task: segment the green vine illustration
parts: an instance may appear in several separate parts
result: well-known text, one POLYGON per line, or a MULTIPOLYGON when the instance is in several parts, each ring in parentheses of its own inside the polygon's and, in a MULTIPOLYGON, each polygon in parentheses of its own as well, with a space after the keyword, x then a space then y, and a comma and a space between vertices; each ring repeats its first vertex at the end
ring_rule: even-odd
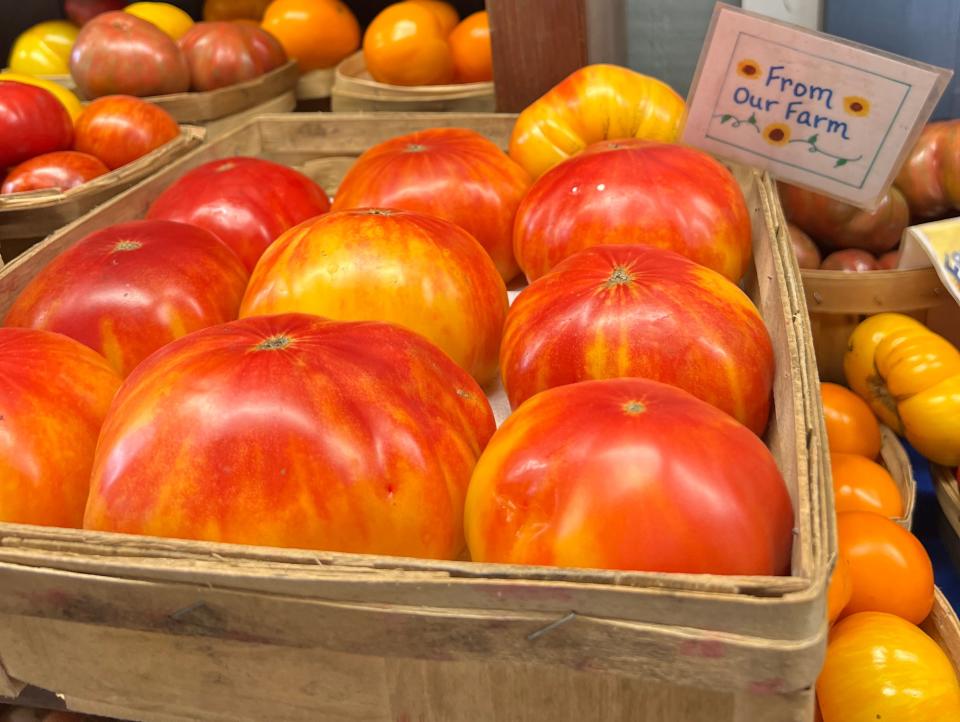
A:
POLYGON ((717 118, 719 117, 722 124, 732 121, 731 127, 737 128, 743 125, 753 128, 756 132, 760 133, 756 117, 752 113, 748 119, 742 119, 730 114, 716 114, 712 117, 717 118))
POLYGON ((847 158, 830 153, 820 148, 817 144, 818 134, 815 134, 805 139, 800 139, 790 140, 789 143, 801 143, 809 145, 808 152, 813 153, 819 153, 835 160, 834 168, 840 167, 850 163, 858 161, 862 159, 862 154, 854 158, 847 158))

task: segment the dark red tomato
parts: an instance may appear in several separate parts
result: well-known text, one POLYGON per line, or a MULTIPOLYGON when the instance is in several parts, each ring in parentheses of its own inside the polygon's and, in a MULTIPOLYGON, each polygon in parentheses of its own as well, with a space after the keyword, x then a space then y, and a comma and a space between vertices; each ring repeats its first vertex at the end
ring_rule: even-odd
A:
POLYGON ((847 249, 832 253, 826 257, 821 265, 821 270, 833 270, 849 272, 860 272, 877 270, 877 259, 870 252, 854 249, 847 249))
POLYGON ((68 190, 110 171, 97 157, 74 151, 59 151, 41 155, 21 163, 12 169, 0 188, 0 194, 6 194, 44 189, 53 189, 68 190))
POLYGON ((50 91, 31 85, 9 81, 0 81, 0 170, 16 165, 37 155, 70 148, 73 141, 73 123, 63 104, 50 91))
POLYGON ((65 12, 68 18, 77 25, 82 26, 98 15, 106 12, 123 10, 126 4, 126 0, 65 0, 64 7, 65 12))
POLYGON ((900 248, 882 254, 877 261, 877 270, 895 270, 898 266, 900 254, 900 248))
POLYGON ((75 150, 98 157, 109 169, 115 169, 133 161, 177 137, 180 131, 178 124, 169 113, 157 106, 132 96, 107 96, 88 104, 77 120, 75 150))
POLYGON ((228 21, 196 23, 180 40, 179 44, 189 64, 192 90, 205 91, 227 86, 253 79, 283 64, 286 60, 286 55, 280 43, 271 35, 258 27, 228 21))
POLYGON ((134 221, 104 228, 85 237, 48 264, 23 290, 7 314, 6 325, 37 328, 62 333, 100 352, 123 377, 155 350, 195 330, 236 319, 247 281, 247 273, 238 257, 225 244, 208 231, 184 224, 167 221, 134 221))
POLYGON ((154 201, 147 214, 147 218, 175 220, 196 225, 213 232, 237 252, 249 270, 253 269, 264 250, 282 233, 300 222, 328 211, 330 207, 329 198, 322 188, 305 175, 278 163, 250 157, 233 157, 204 164, 190 171, 169 187, 154 201))

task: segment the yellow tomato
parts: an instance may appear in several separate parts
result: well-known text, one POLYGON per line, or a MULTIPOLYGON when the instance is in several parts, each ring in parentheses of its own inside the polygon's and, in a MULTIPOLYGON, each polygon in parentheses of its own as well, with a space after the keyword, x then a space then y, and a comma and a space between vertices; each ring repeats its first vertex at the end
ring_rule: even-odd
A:
POLYGON ((18 82, 32 85, 43 88, 49 91, 64 105, 74 122, 83 110, 83 105, 77 96, 67 88, 55 82, 41 77, 11 72, 2 72, 0 76, 0 81, 5 80, 18 82))
POLYGON ((174 40, 179 40, 193 25, 193 21, 189 14, 177 7, 167 3, 159 2, 134 2, 123 10, 153 24, 162 30, 174 40))
POLYGON ((824 667, 817 682, 817 697, 824 722, 943 722, 960 719, 960 685, 949 659, 936 643, 916 626, 894 615, 877 612, 865 612, 849 616, 832 628, 824 667))
POLYGON ((685 100, 662 81, 619 66, 597 64, 584 67, 573 73, 524 110, 515 124, 510 142, 510 156, 536 178, 558 163, 579 152, 588 145, 599 141, 633 138, 671 142, 678 138, 685 111, 685 100))
POLYGON ((58 20, 42 22, 26 30, 15 40, 10 55, 8 64, 11 71, 32 75, 69 75, 69 55, 80 29, 71 22, 58 20))
POLYGON ((850 387, 866 400, 877 415, 887 424, 906 437, 919 452, 932 461, 945 466, 957 466, 960 462, 960 352, 944 338, 934 333, 917 321, 901 314, 883 313, 868 318, 856 328, 850 338, 844 361, 845 374, 850 387))

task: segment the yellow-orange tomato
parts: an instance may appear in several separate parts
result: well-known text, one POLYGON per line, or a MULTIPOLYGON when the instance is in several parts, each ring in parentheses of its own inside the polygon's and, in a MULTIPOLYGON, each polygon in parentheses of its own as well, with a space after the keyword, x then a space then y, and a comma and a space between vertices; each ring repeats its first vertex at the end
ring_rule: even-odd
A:
POLYGON ((903 500, 895 481, 886 469, 872 460, 857 454, 831 453, 831 464, 836 511, 871 511, 889 517, 902 517, 904 512, 903 500))
POLYGON ((203 21, 214 21, 247 19, 261 21, 267 8, 273 0, 205 0, 203 8, 203 21))
POLYGON ((53 20, 40 23, 29 28, 17 37, 11 50, 8 63, 11 71, 32 75, 69 75, 69 59, 71 50, 79 32, 79 28, 71 22, 60 20, 53 20))
POLYGON ((486 11, 480 11, 469 16, 456 26, 448 39, 452 54, 456 82, 466 83, 490 81, 493 79, 492 53, 488 15, 486 11))
POLYGON ((816 687, 819 706, 824 722, 943 722, 960 719, 960 685, 949 659, 936 643, 917 627, 893 615, 874 612, 866 612, 850 616, 838 623, 831 631, 825 663, 816 687))
POLYGON ((363 49, 366 66, 372 78, 380 82, 405 86, 442 84, 453 82, 453 57, 444 32, 436 16, 430 9, 409 0, 391 5, 378 14, 364 34, 363 49))
POLYGON ((262 27, 278 39, 289 57, 297 61, 301 72, 332 67, 356 50, 360 43, 360 29, 356 18, 347 6, 339 0, 274 0, 263 16, 262 27))
POLYGON ((853 588, 853 583, 849 560, 842 555, 838 555, 837 561, 829 582, 827 601, 828 623, 833 624, 838 618, 851 599, 853 588))
POLYGON ((126 6, 123 10, 153 24, 162 30, 174 40, 179 40, 194 24, 191 16, 181 9, 168 3, 160 2, 136 2, 126 6))
POLYGON ((416 4, 423 6, 432 12, 437 19, 444 35, 449 35, 461 20, 456 9, 450 4, 441 0, 411 0, 416 4))
POLYGON ((932 608, 934 597, 934 583, 932 565, 926 550, 915 536, 886 517, 872 512, 852 511, 837 514, 838 552, 849 560, 853 586, 852 597, 843 612, 844 616, 866 611, 879 611, 894 614, 916 624, 926 618, 932 608))
POLYGON ((674 142, 679 136, 685 109, 684 99, 662 81, 619 66, 598 64, 584 67, 573 73, 524 110, 515 124, 510 142, 510 155, 535 178, 591 144, 606 140, 638 139, 674 142))
POLYGON ((858 396, 844 387, 833 383, 824 382, 820 384, 826 427, 830 451, 834 453, 847 453, 858 454, 873 459, 878 456, 881 446, 881 438, 878 422, 867 404, 858 396))

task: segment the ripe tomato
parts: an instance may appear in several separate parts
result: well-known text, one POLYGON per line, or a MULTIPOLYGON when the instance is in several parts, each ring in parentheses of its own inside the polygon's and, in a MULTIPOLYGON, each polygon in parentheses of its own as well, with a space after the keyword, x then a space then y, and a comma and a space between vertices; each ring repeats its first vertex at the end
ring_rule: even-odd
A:
POLYGON ((898 615, 917 625, 926 618, 932 608, 934 596, 934 582, 931 562, 923 546, 915 536, 886 517, 871 512, 849 511, 838 514, 837 530, 840 554, 848 559, 853 582, 852 596, 843 613, 847 615, 865 611, 880 611, 898 615))
POLYGON ((855 249, 847 249, 832 253, 825 257, 820 266, 820 270, 829 270, 858 273, 878 270, 877 259, 874 255, 866 251, 855 249))
POLYGON ((79 343, 59 334, 20 328, 0 328, 0 480, 0 522, 79 527, 82 521, 94 451, 101 425, 121 380, 103 358, 79 343))
POLYGON ((160 29, 176 41, 183 37, 194 24, 192 19, 188 13, 172 4, 163 2, 134 2, 124 8, 124 11, 151 23, 160 29))
POLYGON ((865 612, 846 617, 831 630, 825 665, 815 686, 823 722, 944 722, 960 719, 960 685, 949 659, 936 643, 917 627, 893 615, 875 612, 865 612))
POLYGON ((455 82, 466 83, 489 81, 493 80, 492 53, 488 15, 486 11, 480 11, 469 16, 457 25, 448 38, 451 50, 454 67, 455 82))
POLYGON ((249 271, 253 269, 264 250, 285 231, 303 221, 326 212, 331 205, 324 190, 305 175, 278 163, 249 157, 234 157, 205 163, 187 173, 161 193, 148 210, 147 218, 179 221, 199 226, 214 233, 237 253, 249 271))
POLYGON ((426 8, 432 12, 437 19, 444 36, 449 36, 460 21, 459 15, 456 9, 449 3, 442 0, 411 0, 416 4, 426 8))
POLYGON ((675 251, 738 282, 750 263, 752 250, 750 221, 743 195, 734 177, 726 168, 706 154, 689 147, 635 140, 598 143, 547 172, 533 184, 517 211, 514 242, 517 259, 529 280, 534 281, 573 253, 592 246, 610 244, 642 244, 675 251))
POLYGON ((235 22, 222 21, 198 23, 180 39, 180 45, 190 66, 192 89, 199 91, 206 91, 235 84, 256 78, 286 62, 286 55, 280 43, 272 36, 261 28, 235 22))
POLYGON ((96 100, 87 105, 76 123, 76 133, 75 150, 95 156, 112 170, 134 161, 177 137, 180 131, 178 124, 167 111, 155 105, 131 96, 107 96, 96 100))
POLYGON ((80 29, 73 23, 60 20, 53 20, 39 23, 29 28, 17 37, 11 50, 8 65, 12 72, 33 75, 65 75, 69 73, 68 62, 71 50, 80 29))
POLYGON ((360 28, 356 18, 345 3, 336 0, 276 0, 267 7, 261 26, 278 39, 289 57, 297 61, 302 72, 332 67, 358 49, 360 42, 360 28))
POLYGON ((769 450, 757 436, 728 415, 678 389, 648 379, 624 378, 580 382, 547 390, 524 402, 499 428, 476 466, 467 496, 465 522, 470 557, 475 561, 689 573, 776 575, 789 572, 794 518, 786 485, 769 450))
POLYGON ((97 16, 83 27, 71 52, 70 69, 78 88, 85 97, 92 98, 120 94, 138 96, 160 95, 187 91, 190 83, 189 69, 185 58, 175 42, 165 32, 149 22, 126 12, 109 12, 97 16))
POLYGON ((818 269, 822 261, 821 253, 818 247, 808 234, 803 231, 792 223, 788 223, 787 228, 797 260, 798 267, 802 269, 818 269))
POLYGON ((65 0, 64 5, 65 13, 70 20, 79 26, 83 26, 95 17, 106 12, 122 10, 126 4, 126 0, 65 0))
POLYGON ((73 124, 65 108, 52 93, 36 86, 12 81, 0 81, 0 170, 16 165, 37 155, 70 148, 74 138, 73 124))
POLYGON ((904 513, 903 500, 895 481, 886 469, 870 459, 857 454, 831 453, 831 465, 836 511, 870 511, 889 517, 901 517, 904 513))
POLYGON ((957 166, 954 160, 957 156, 960 143, 960 122, 954 119, 928 123, 903 163, 894 184, 904 195, 912 217, 918 222, 951 215, 960 207, 960 185, 957 166))
POLYGON ((73 151, 58 151, 37 156, 18 165, 12 169, 0 187, 0 194, 5 194, 44 189, 53 189, 68 190, 110 171, 99 159, 89 155, 73 151))
POLYGON ((387 210, 356 210, 328 214, 303 223, 282 235, 269 247, 253 272, 240 312, 241 317, 292 312, 310 313, 335 320, 350 321, 373 320, 395 323, 419 333, 437 345, 482 385, 496 377, 498 349, 508 304, 505 286, 490 258, 470 234, 446 220, 415 213, 387 210))
POLYGON ((177 338, 198 329, 236 319, 248 276, 238 257, 220 240, 204 229, 169 221, 135 221, 107 227, 87 236, 56 257, 23 289, 6 316, 6 325, 38 328, 65 334, 101 353, 122 376, 126 376, 149 354, 177 338))
POLYGON ((719 274, 670 251, 642 246, 599 246, 576 253, 522 291, 511 306, 505 326, 500 361, 505 390, 513 408, 544 389, 589 379, 642 376, 676 386, 725 411, 759 435, 767 426, 774 373, 774 358, 770 337, 756 307, 740 289, 719 274))
POLYGON ((356 208, 396 208, 438 216, 459 225, 473 235, 488 252, 505 281, 512 279, 519 270, 513 255, 513 226, 518 206, 529 185, 529 176, 492 142, 472 130, 453 128, 437 128, 397 137, 370 148, 360 156, 341 183, 333 203, 333 210, 356 208))
POLYGON ((216 21, 245 19, 261 21, 267 8, 273 0, 205 0, 203 7, 203 20, 209 22, 216 21))
POLYGON ((41 77, 12 72, 0 72, 0 81, 11 81, 33 85, 49 91, 63 104, 73 121, 79 116, 83 108, 80 100, 75 94, 59 83, 41 77))
POLYGON ((378 14, 365 31, 363 39, 363 50, 366 67, 372 78, 377 81, 395 85, 412 86, 446 84, 453 81, 454 73, 453 59, 446 35, 435 12, 419 3, 408 1, 391 4, 378 14))
POLYGON ((463 501, 472 468, 495 427, 492 411, 479 386, 445 354, 417 334, 387 323, 338 323, 303 313, 245 319, 191 334, 153 355, 128 379, 104 425, 95 462, 84 526, 94 529, 252 544, 454 559, 463 551, 463 501))
POLYGON ((824 416, 830 451, 834 453, 846 453, 859 454, 873 460, 879 455, 881 444, 879 425, 869 406, 858 396, 847 388, 834 383, 822 382, 820 386, 824 412, 824 416))
POLYGON ((853 582, 849 560, 842 555, 838 555, 835 567, 831 576, 828 588, 827 605, 828 623, 833 624, 839 617, 851 599, 853 590, 853 582))

